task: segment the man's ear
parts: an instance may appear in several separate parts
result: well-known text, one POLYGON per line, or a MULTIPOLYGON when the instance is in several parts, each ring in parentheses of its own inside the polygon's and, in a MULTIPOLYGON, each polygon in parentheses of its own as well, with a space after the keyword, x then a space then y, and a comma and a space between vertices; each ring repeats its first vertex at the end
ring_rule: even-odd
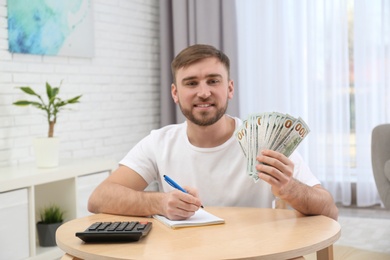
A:
POLYGON ((177 94, 177 86, 173 83, 172 82, 171 89, 171 94, 173 99, 176 104, 177 104, 179 100, 177 94))
POLYGON ((233 80, 229 80, 228 87, 228 98, 231 99, 233 98, 234 92, 234 84, 233 80))

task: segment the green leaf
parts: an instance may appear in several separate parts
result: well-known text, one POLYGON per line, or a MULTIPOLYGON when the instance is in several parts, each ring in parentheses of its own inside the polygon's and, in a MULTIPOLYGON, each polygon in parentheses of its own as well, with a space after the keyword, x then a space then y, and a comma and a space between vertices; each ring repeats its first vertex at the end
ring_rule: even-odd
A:
POLYGON ((12 104, 19 106, 24 106, 31 105, 31 101, 21 100, 19 101, 17 101, 12 104))
POLYGON ((79 102, 79 100, 82 96, 83 95, 78 95, 80 96, 77 96, 73 98, 67 100, 66 102, 70 104, 77 103, 79 102))
POLYGON ((64 101, 60 100, 59 99, 57 103, 55 103, 55 107, 61 107, 66 105, 67 103, 64 101))
POLYGON ((53 96, 53 93, 51 85, 47 82, 46 83, 46 92, 49 100, 51 100, 53 96))
POLYGON ((59 87, 56 87, 52 89, 53 97, 56 97, 59 92, 60 88, 59 90, 59 87))
POLYGON ((57 99, 58 102, 54 104, 57 107, 61 107, 66 105, 69 104, 79 103, 79 99, 80 99, 82 95, 81 95, 74 97, 70 99, 64 101, 58 98, 57 99))
POLYGON ((14 105, 21 106, 26 106, 31 105, 43 110, 45 110, 45 108, 41 103, 33 101, 21 100, 19 101, 17 101, 13 103, 14 105))
POLYGON ((26 86, 27 87, 19 87, 22 91, 30 95, 38 96, 39 98, 39 95, 33 91, 30 87, 26 86))
POLYGON ((31 105, 43 110, 46 110, 46 107, 41 104, 42 103, 35 102, 31 102, 30 101, 31 105))

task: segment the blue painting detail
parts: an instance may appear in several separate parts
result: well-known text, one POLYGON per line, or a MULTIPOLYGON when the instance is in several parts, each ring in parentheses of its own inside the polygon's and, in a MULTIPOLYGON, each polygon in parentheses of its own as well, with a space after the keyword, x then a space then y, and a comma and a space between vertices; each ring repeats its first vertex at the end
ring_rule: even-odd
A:
POLYGON ((72 32, 76 25, 69 22, 68 15, 79 11, 84 0, 8 0, 8 16, 9 38, 9 46, 10 52, 23 53, 50 55, 56 55, 59 51, 67 38, 72 32))

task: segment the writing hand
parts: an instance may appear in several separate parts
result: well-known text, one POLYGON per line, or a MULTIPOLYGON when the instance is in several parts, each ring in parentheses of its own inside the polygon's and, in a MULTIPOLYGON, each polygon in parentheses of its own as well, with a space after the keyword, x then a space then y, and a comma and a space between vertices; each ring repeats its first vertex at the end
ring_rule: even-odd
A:
POLYGON ((174 190, 165 194, 165 197, 163 201, 164 215, 168 218, 172 220, 179 220, 186 219, 194 215, 201 205, 201 201, 198 197, 197 190, 186 186, 182 187, 188 192, 186 193, 178 190, 174 190))

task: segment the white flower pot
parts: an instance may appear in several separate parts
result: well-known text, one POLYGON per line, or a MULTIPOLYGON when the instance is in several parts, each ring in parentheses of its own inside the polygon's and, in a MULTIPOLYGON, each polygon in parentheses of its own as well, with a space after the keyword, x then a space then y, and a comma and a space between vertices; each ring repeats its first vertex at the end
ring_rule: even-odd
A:
POLYGON ((57 167, 59 164, 59 138, 53 137, 49 138, 47 137, 43 137, 41 138, 37 138, 33 140, 33 145, 35 154, 36 162, 36 166, 40 168, 44 168, 57 167))

